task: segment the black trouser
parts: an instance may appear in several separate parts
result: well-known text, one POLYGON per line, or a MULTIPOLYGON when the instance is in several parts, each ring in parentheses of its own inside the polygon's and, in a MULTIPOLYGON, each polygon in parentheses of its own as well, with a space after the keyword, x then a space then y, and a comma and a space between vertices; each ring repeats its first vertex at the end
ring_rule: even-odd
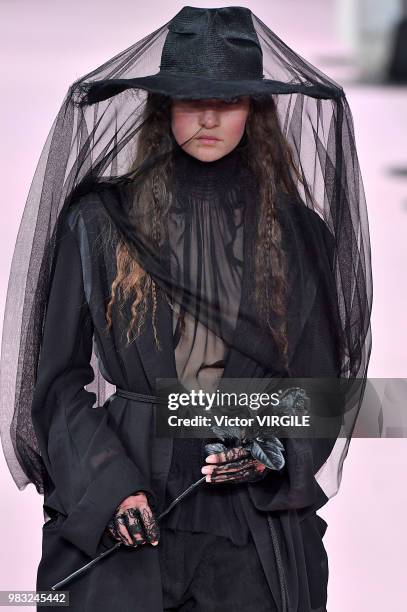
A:
POLYGON ((185 612, 223 612, 227 609, 243 612, 277 612, 254 542, 251 538, 248 545, 236 545, 226 537, 203 533, 185 532, 162 527, 159 544, 164 606, 166 612, 180 611, 185 612))

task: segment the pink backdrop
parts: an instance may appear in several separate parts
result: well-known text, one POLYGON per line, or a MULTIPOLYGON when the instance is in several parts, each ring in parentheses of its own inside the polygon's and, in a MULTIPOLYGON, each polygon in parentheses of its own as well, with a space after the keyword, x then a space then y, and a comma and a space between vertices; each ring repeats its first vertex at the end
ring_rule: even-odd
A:
MULTIPOLYGON (((3 93, 1 97, 3 124, 2 129, 1 166, 4 170, 2 206, 3 223, 0 228, 0 316, 3 314, 9 268, 21 214, 38 158, 53 120, 69 85, 76 79, 167 21, 183 6, 183 2, 152 0, 148 3, 125 0, 96 0, 61 2, 41 0, 3 0, 1 4, 0 41, 2 55, 8 62, 1 70, 3 93), (47 81, 47 73, 54 75, 47 81)), ((369 373, 371 377, 406 377, 406 334, 403 313, 407 312, 406 286, 397 284, 401 266, 406 263, 407 181, 388 174, 389 167, 407 165, 406 132, 407 90, 402 88, 352 84, 344 69, 334 63, 323 65, 329 55, 340 55, 346 52, 337 38, 334 0, 278 1, 254 1, 236 3, 248 7, 295 50, 343 84, 354 115, 357 143, 369 210, 374 272, 373 351, 369 373)), ((407 542, 405 527, 407 449, 405 440, 385 439, 379 440, 353 440, 345 464, 340 492, 319 512, 329 524, 324 541, 328 553, 330 572, 328 608, 330 612, 380 612, 385 609, 395 612, 406 610, 405 557, 407 542)), ((34 589, 36 569, 41 553, 42 500, 32 485, 19 493, 0 454, 2 548, 0 566, 0 589, 34 589)), ((225 3, 195 1, 193 6, 212 7, 230 5, 225 3)))

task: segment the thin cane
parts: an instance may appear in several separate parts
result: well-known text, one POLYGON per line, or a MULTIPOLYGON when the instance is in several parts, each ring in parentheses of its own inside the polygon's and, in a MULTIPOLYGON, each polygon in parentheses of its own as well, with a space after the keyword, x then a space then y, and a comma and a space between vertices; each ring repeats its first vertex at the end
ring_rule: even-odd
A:
MULTIPOLYGON (((89 562, 60 581, 51 587, 51 590, 56 590, 65 585, 75 577, 81 574, 103 558, 111 553, 122 545, 122 542, 118 542, 100 554, 89 562)), ((161 514, 156 517, 156 521, 158 521, 162 518, 179 502, 188 494, 199 485, 206 480, 206 476, 203 477, 191 485, 176 498, 171 503, 161 514)))

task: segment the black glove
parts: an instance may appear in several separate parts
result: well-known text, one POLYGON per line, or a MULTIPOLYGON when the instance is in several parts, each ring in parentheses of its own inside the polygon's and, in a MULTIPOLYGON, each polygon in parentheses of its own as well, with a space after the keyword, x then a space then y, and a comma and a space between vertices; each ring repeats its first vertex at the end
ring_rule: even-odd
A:
POLYGON ((228 482, 232 483, 251 482, 263 479, 270 471, 265 465, 251 455, 250 451, 241 446, 238 447, 226 448, 224 451, 208 455, 206 459, 207 463, 201 470, 203 474, 207 474, 211 478, 206 482, 215 483, 228 482))
POLYGON ((136 494, 127 498, 119 505, 107 526, 107 531, 114 540, 120 541, 127 546, 139 546, 148 543, 155 545, 158 544, 160 533, 159 526, 150 507, 144 494, 136 494))

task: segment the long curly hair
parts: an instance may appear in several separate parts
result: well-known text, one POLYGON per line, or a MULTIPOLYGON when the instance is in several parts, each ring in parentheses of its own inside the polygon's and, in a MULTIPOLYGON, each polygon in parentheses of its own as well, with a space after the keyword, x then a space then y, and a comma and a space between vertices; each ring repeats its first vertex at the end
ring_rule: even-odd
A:
MULTIPOLYGON (((270 331, 280 351, 282 361, 287 367, 288 345, 286 322, 286 295, 287 291, 286 266, 280 226, 276 216, 275 198, 278 189, 294 195, 298 194, 293 177, 304 183, 295 165, 290 147, 281 129, 273 95, 266 98, 251 98, 245 129, 247 137, 247 163, 255 178, 259 193, 258 219, 255 246, 255 275, 254 298, 258 315, 270 331)), ((131 318, 127 331, 127 342, 131 343, 132 331, 138 336, 145 321, 147 313, 151 309, 153 330, 157 350, 161 350, 156 325, 157 293, 161 290, 131 255, 124 241, 119 239, 116 250, 117 274, 111 285, 111 294, 106 310, 106 318, 109 330, 112 325, 112 309, 117 297, 120 303, 132 296, 131 318)), ((131 197, 137 198, 138 212, 142 206, 143 233, 151 238, 158 250, 166 240, 164 219, 171 202, 172 156, 165 155, 162 162, 156 164, 146 175, 145 179, 130 191, 131 197)), ((144 120, 138 136, 137 153, 131 164, 130 174, 137 169, 146 158, 171 147, 171 98, 160 94, 148 93, 144 113, 144 120)), ((186 329, 181 311, 181 334, 186 329)), ((167 295, 163 292, 165 298, 169 301, 167 295)))

